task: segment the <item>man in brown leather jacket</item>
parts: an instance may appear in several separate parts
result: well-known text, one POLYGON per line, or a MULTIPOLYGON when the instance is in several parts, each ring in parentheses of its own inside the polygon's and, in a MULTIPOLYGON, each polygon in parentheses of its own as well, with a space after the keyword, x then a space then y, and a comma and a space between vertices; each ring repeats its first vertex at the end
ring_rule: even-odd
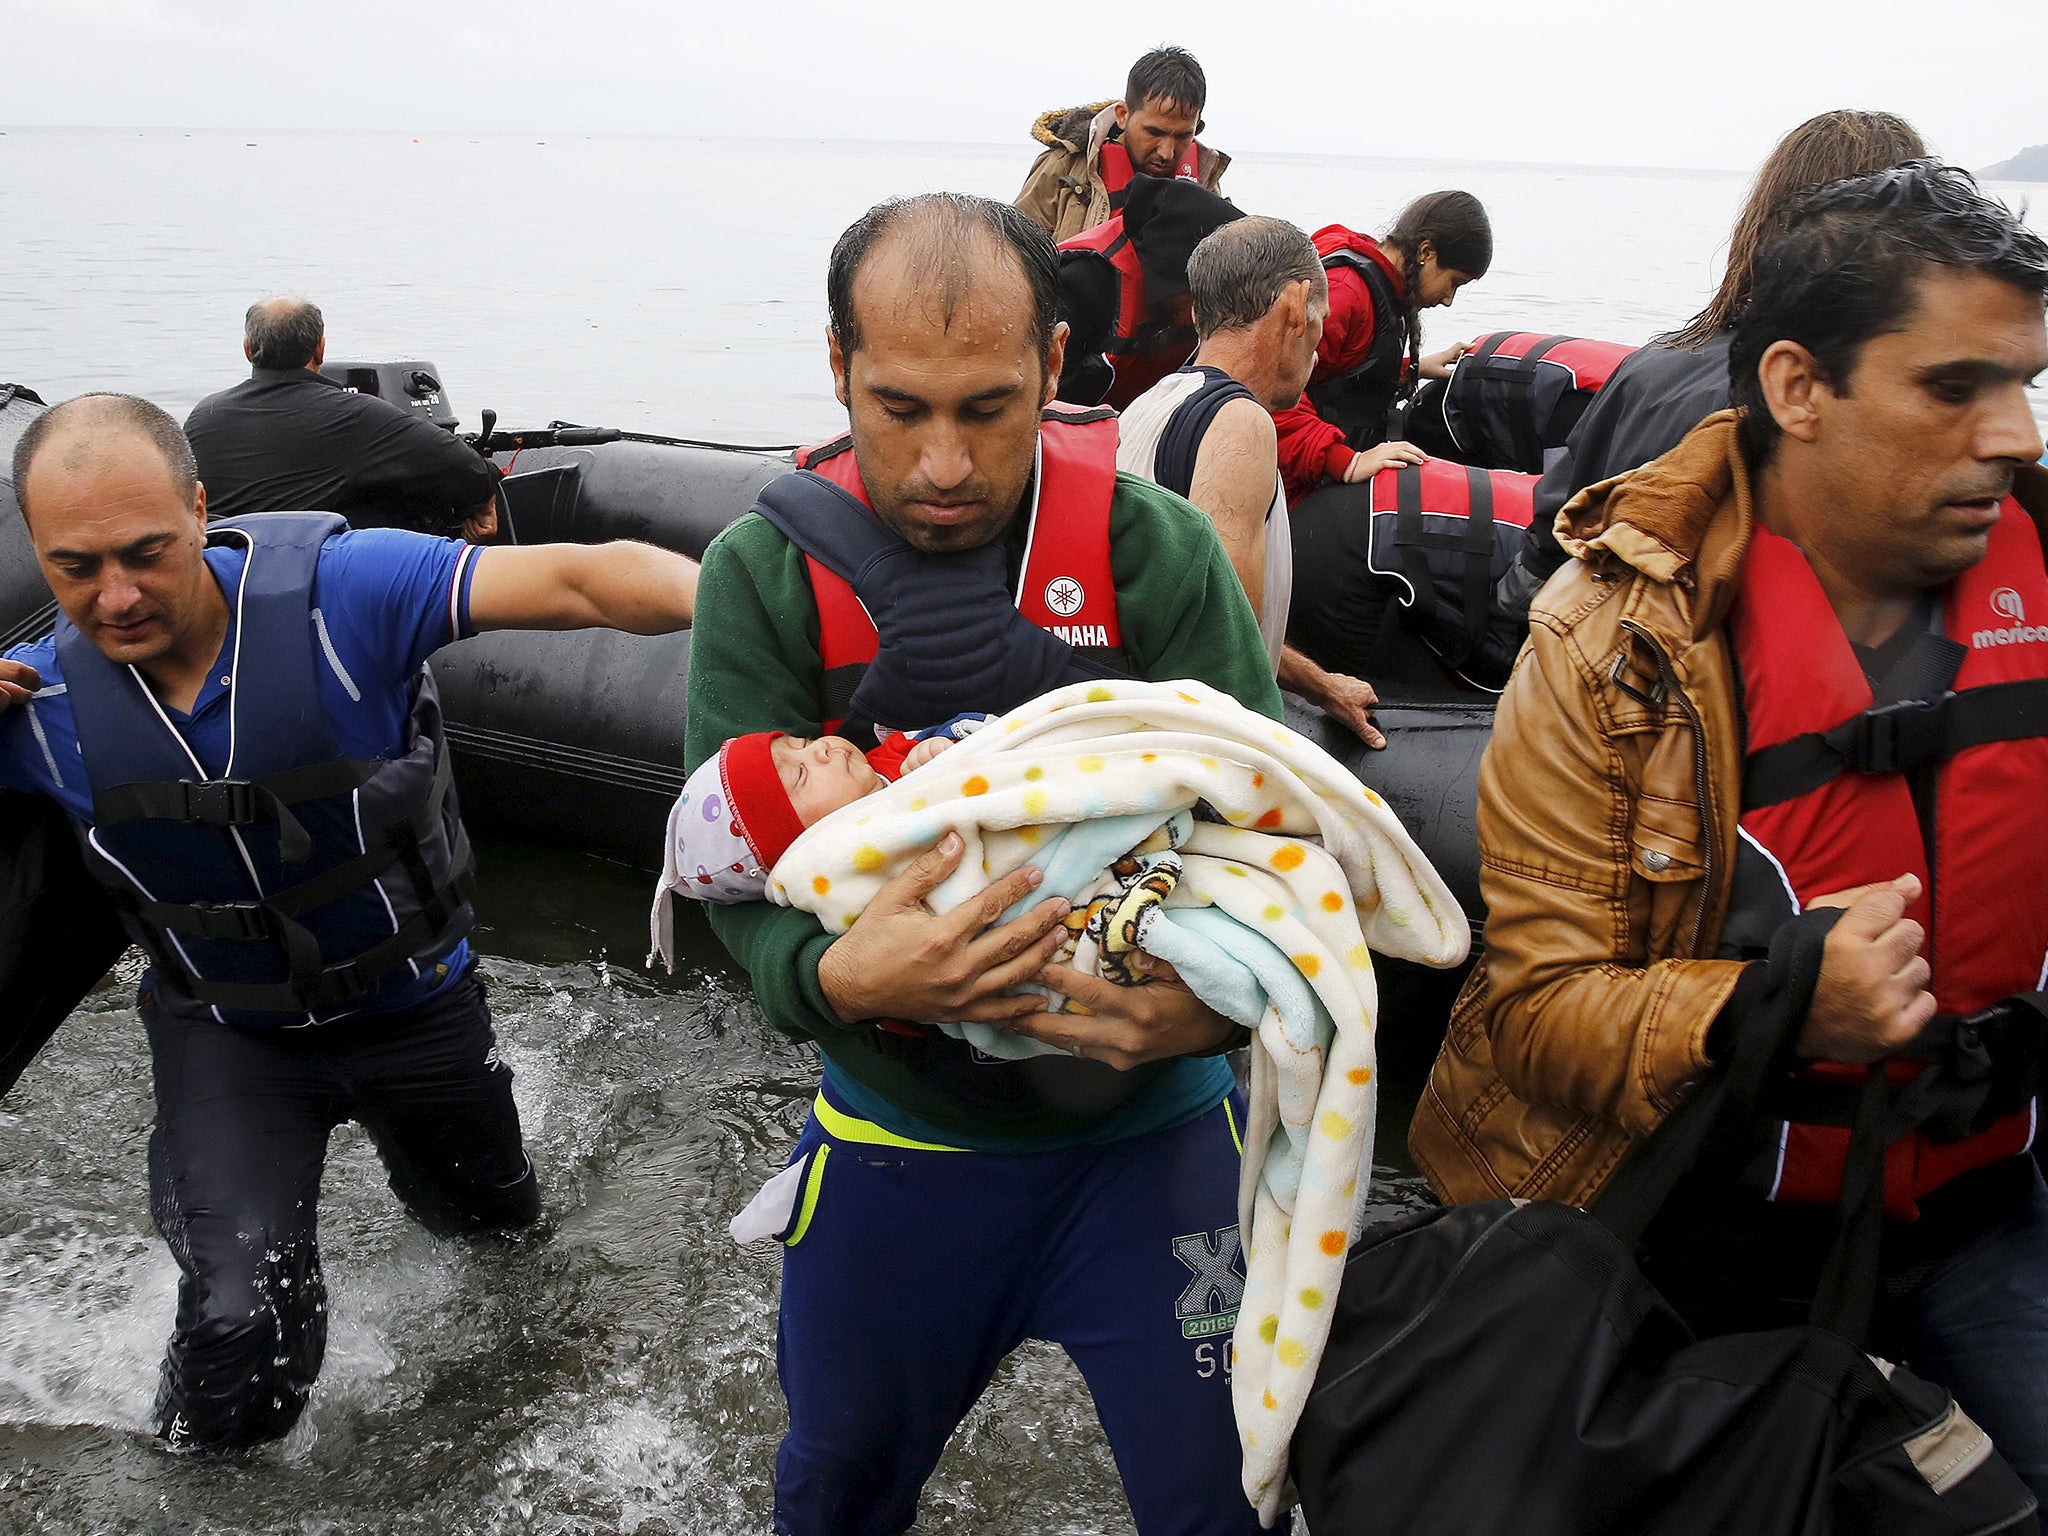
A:
MULTIPOLYGON (((1712 1065, 1733 1020, 1770 982, 1773 926, 1817 906, 1841 906, 1794 1051, 1806 1079, 1882 1060, 1912 1044, 1934 1018, 2041 988, 2048 885, 2029 861, 1991 892, 1973 887, 2016 840, 2048 842, 2048 744, 2039 735, 1953 750, 1903 774, 1836 765, 1835 795, 1896 794, 1902 816, 1779 808, 1781 836, 1760 838, 1759 722, 1814 709, 1832 657, 1866 706, 1968 688, 1988 665, 2048 677, 2048 629, 2010 621, 2044 580, 2036 524, 2048 518, 2048 479, 2025 387, 2047 364, 2048 247, 1958 171, 1919 161, 1814 193, 1775 241, 1730 356, 1737 410, 1711 417, 1661 460, 1581 494, 1558 517, 1559 540, 1575 560, 1542 590, 1480 774, 1485 953, 1463 992, 1410 1134, 1413 1157, 1446 1201, 1515 1196, 1585 1203, 1712 1065), (1968 807, 1940 792, 1968 780, 1970 754, 2001 753, 2006 776, 1968 807), (1949 672, 1928 687, 1887 692, 1912 653, 1948 649, 1949 672), (1958 827, 1994 797, 2003 821, 1978 815, 1972 843, 1958 827), (2004 583, 1957 609, 1957 594, 1992 576, 2004 583), (1824 878, 1862 859, 1858 880, 1824 878)), ((1886 1254, 1892 1348, 1954 1393, 2039 1491, 2048 1486, 2048 1194, 2024 1149, 2033 1124, 2027 1103, 2014 1136, 1957 1176, 1910 1178, 1954 1154, 1935 1147, 1912 1169, 1888 1168, 1886 1254)), ((1785 1205, 1801 1116, 1762 1131, 1751 1163, 1664 1219, 1686 1261, 1658 1279, 1697 1323, 1756 1327, 1778 1303, 1808 1301, 1833 1216, 1825 1204, 1785 1205), (1706 1293, 1705 1310, 1689 1309, 1674 1278, 1706 1293)))

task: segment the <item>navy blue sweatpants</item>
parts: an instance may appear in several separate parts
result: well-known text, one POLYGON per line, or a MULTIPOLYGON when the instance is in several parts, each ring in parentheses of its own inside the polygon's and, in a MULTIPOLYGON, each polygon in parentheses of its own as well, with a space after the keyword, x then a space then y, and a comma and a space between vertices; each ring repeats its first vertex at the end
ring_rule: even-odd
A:
POLYGON ((822 1091, 795 1155, 812 1159, 786 1241, 777 1359, 791 1426, 778 1454, 774 1529, 785 1536, 892 1536, 913 1524, 919 1493, 949 1437, 1009 1352, 1028 1337, 1060 1343, 1081 1371, 1093 1396, 1141 1536, 1250 1536, 1261 1529, 1240 1488, 1241 1457, 1229 1399, 1229 1336, 1244 1281, 1235 1210, 1242 1103, 1235 1096, 1189 1124, 1103 1146, 1004 1156, 906 1142, 854 1115, 822 1091))

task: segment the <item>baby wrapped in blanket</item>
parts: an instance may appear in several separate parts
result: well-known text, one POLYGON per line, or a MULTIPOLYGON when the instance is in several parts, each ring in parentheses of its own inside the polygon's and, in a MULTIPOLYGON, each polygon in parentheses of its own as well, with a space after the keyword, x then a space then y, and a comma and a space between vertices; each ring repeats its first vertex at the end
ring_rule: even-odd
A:
MULTIPOLYGON (((1287 1504, 1287 1445, 1327 1337, 1330 1311, 1369 1175, 1376 1106, 1374 951, 1441 967, 1464 959, 1470 930, 1453 896, 1384 803, 1312 742, 1199 682, 1074 683, 1007 714, 924 765, 805 829, 772 864, 767 897, 812 912, 830 932, 849 928, 880 888, 949 829, 967 843, 957 870, 927 900, 943 913, 1027 862, 1043 870, 1044 883, 1008 916, 1057 894, 1073 903, 1067 962, 1123 983, 1141 982, 1131 962, 1139 949, 1168 962, 1209 1006, 1254 1032, 1239 1216, 1246 1243, 1247 1283, 1236 1326, 1233 1386, 1248 1497, 1269 1522, 1287 1504)), ((943 1026, 990 1054, 1015 1058, 1052 1048, 985 1024, 943 1026)))

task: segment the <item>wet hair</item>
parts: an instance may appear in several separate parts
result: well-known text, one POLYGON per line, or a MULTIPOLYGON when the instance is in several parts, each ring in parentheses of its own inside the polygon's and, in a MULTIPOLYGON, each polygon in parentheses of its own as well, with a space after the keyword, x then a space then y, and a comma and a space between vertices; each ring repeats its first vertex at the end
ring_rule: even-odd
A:
POLYGON ((1177 107, 1200 118, 1206 104, 1206 77, 1199 63, 1191 53, 1177 46, 1162 46, 1145 54, 1134 63, 1127 78, 1124 100, 1128 110, 1139 111, 1149 101, 1156 101, 1163 107, 1177 107))
POLYGON ((1198 334, 1205 339, 1218 332, 1255 326, 1271 309, 1284 290, 1294 282, 1309 281, 1312 293, 1327 293, 1327 279, 1313 243, 1298 227, 1279 218, 1252 216, 1226 223, 1201 240, 1188 258, 1187 273, 1198 334))
POLYGON ((1058 316, 1058 253, 1045 229, 1012 205, 966 194, 935 192, 877 203, 841 235, 830 256, 827 279, 829 326, 843 357, 850 359, 861 343, 861 329, 852 294, 862 265, 878 243, 902 224, 901 238, 914 243, 921 270, 920 293, 940 306, 948 327, 972 286, 981 245, 1013 255, 1029 285, 1033 302, 1031 338, 1042 360, 1048 357, 1058 316))
POLYGON ((1401 392, 1404 397, 1413 391, 1418 381, 1421 330, 1418 297, 1422 244, 1429 243, 1438 265, 1477 280, 1487 273, 1494 253, 1491 222, 1481 202, 1469 192, 1448 189, 1424 195, 1408 204, 1380 242, 1400 249, 1404 291, 1401 319, 1407 359, 1401 392))
POLYGON ((62 403, 33 418, 17 442, 12 455, 11 471, 16 497, 25 522, 29 515, 26 481, 31 466, 46 444, 76 418, 93 430, 89 442, 124 433, 144 438, 157 449, 181 498, 189 504, 193 500, 198 480, 196 463, 189 443, 175 419, 151 402, 136 396, 116 393, 90 393, 62 403))
POLYGON ((1917 306, 1917 283, 1935 268, 1994 277, 2048 302, 2048 244, 2002 204, 1982 194, 1969 172, 1930 160, 1916 160, 1818 189, 1793 205, 1786 226, 1767 240, 1756 256, 1752 294, 1736 323, 1729 361, 1733 401, 1744 411, 1738 429, 1740 445, 1752 469, 1766 465, 1782 433, 1763 394, 1758 368, 1764 353, 1779 340, 1793 341, 1806 349, 1835 393, 1847 396, 1861 351, 1870 338, 1907 328, 1917 306))
POLYGON ((1839 109, 1810 118, 1785 134, 1760 166, 1729 237, 1727 259, 1719 287, 1707 306, 1680 328, 1655 338, 1658 345, 1685 348, 1699 347, 1735 323, 1754 286, 1757 256, 1767 238, 1780 229, 1792 205, 1807 192, 1833 181, 1865 175, 1929 153, 1918 132, 1901 117, 1885 112, 1839 109))
POLYGON ((257 302, 246 311, 244 334, 246 351, 253 366, 268 370, 286 370, 303 368, 310 364, 324 336, 324 318, 319 308, 305 299, 273 298, 257 302))

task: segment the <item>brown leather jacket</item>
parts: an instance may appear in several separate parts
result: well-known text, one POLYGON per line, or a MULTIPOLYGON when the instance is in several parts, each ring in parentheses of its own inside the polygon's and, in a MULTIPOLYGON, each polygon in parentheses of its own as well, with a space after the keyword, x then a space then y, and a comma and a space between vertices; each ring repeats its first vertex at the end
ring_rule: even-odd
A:
MULTIPOLYGON (((1740 795, 1741 743, 1724 621, 1752 530, 1751 483, 1736 445, 1733 411, 1710 417, 1668 454, 1634 473, 1591 487, 1559 513, 1560 544, 1577 559, 1546 586, 1532 608, 1530 637, 1502 700, 1480 777, 1481 886, 1488 908, 1484 953, 1460 997, 1410 1134, 1410 1151, 1441 1197, 1452 1202, 1512 1195, 1582 1204, 1599 1189, 1632 1144, 1655 1128, 1706 1066, 1704 1036, 1739 979, 1742 963, 1713 958, 1730 899, 1740 795)), ((2048 516, 2048 473, 2023 469, 2015 492, 2036 518, 2048 516)))
MULTIPOLYGON (((1045 147, 1034 162, 1014 205, 1046 228, 1055 242, 1063 241, 1110 218, 1109 194, 1098 169, 1101 147, 1115 126, 1114 101, 1045 112, 1035 121, 1031 136, 1045 147)), ((1208 191, 1215 191, 1231 157, 1197 142, 1197 182, 1208 191)))

